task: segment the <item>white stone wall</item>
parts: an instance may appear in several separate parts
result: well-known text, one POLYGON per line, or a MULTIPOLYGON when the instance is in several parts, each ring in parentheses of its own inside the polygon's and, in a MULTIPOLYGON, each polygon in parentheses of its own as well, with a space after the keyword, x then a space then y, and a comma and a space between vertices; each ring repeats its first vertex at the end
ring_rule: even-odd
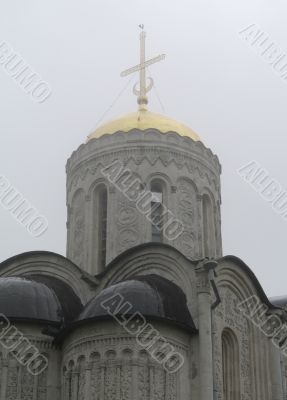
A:
POLYGON ((220 191, 220 165, 216 156, 200 142, 179 136, 175 133, 163 134, 155 130, 144 132, 136 130, 127 134, 117 133, 92 140, 73 153, 67 164, 68 245, 67 252, 68 257, 88 272, 94 275, 101 272, 97 261, 95 248, 97 245, 94 233, 97 227, 95 216, 97 212, 94 197, 97 186, 104 183, 108 189, 108 205, 107 264, 124 251, 137 245, 151 241, 151 223, 137 209, 135 203, 127 199, 118 188, 106 180, 101 172, 102 168, 117 160, 128 169, 132 171, 135 178, 139 178, 145 188, 149 188, 152 180, 161 181, 165 188, 164 202, 167 207, 184 225, 184 232, 176 240, 169 240, 164 237, 163 242, 172 245, 190 259, 197 259, 205 256, 214 257, 221 256, 222 250, 221 242, 220 191), (210 208, 205 212, 203 199, 206 195, 210 201, 210 208), (204 227, 204 222, 208 218, 208 227, 204 227), (203 242, 208 240, 207 245, 203 242))
MULTIPOLYGON (((251 279, 249 275, 246 267, 231 261, 223 261, 219 263, 216 281, 220 296, 221 302, 212 313, 213 362, 214 386, 214 399, 219 400, 225 400, 224 395, 224 390, 223 351, 222 335, 226 331, 231 332, 235 339, 238 350, 238 367, 236 376, 226 375, 228 379, 232 379, 235 386, 238 387, 238 392, 233 400, 284 400, 282 388, 282 371, 284 373, 284 363, 280 366, 280 353, 271 342, 272 337, 268 338, 256 324, 239 310, 238 304, 253 296, 257 296, 258 300, 262 298, 262 293, 259 292, 258 284, 255 280, 256 278, 251 279)), ((265 313, 262 313, 262 320, 263 322, 265 313)), ((231 358, 232 351, 230 347, 230 356, 231 358)), ((233 361, 230 358, 229 364, 233 361)), ((231 347, 235 343, 230 343, 231 347)))
MULTIPOLYGON (((9 341, 9 349, 0 345, 0 400, 61 400, 60 393, 60 379, 59 375, 60 365, 60 351, 53 346, 52 342, 52 338, 41 334, 41 326, 30 324, 17 323, 11 325, 17 327, 17 333, 13 339, 9 341), (27 364, 20 362, 18 357, 15 357, 10 350, 16 344, 15 351, 17 354, 21 346, 20 339, 20 334, 23 334, 23 338, 28 339, 30 344, 38 349, 39 353, 47 358, 48 362, 47 367, 39 374, 31 374, 27 364)), ((26 351, 21 354, 28 359, 35 353, 25 344, 26 351)))
MULTIPOLYGON (((63 350, 62 373, 62 399, 88 400, 92 399, 107 400, 187 400, 191 398, 189 346, 190 336, 177 328, 169 327, 165 324, 154 323, 153 326, 184 356, 185 362, 182 368, 176 373, 167 373, 160 362, 155 361, 147 351, 137 343, 135 338, 128 333, 114 321, 100 321, 78 328, 65 342, 63 350), (69 397, 70 392, 78 393, 78 397, 73 395, 69 397)), ((193 363, 197 363, 194 358, 193 363)))

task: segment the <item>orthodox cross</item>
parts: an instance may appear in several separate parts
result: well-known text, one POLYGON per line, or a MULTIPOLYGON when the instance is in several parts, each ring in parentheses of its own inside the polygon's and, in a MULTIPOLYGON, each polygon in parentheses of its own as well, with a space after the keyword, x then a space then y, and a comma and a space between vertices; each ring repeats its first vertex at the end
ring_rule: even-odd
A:
POLYGON ((139 110, 145 110, 148 103, 147 93, 152 89, 154 83, 151 77, 146 78, 146 70, 148 66, 158 62, 162 60, 166 57, 164 53, 156 57, 146 61, 145 52, 145 46, 146 32, 142 29, 144 29, 144 25, 138 25, 142 30, 140 34, 140 64, 126 70, 121 73, 121 76, 124 77, 135 72, 139 72, 140 79, 139 84, 139 90, 136 83, 133 89, 134 94, 138 96, 137 101, 139 105, 139 110))

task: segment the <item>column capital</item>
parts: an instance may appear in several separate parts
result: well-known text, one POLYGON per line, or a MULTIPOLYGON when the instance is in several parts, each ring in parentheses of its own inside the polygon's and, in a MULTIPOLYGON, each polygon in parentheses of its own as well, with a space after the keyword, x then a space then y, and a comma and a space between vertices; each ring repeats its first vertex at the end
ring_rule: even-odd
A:
POLYGON ((203 261, 199 263, 195 270, 197 279, 196 283, 197 291, 198 294, 203 293, 210 294, 210 288, 211 290, 210 283, 210 270, 214 267, 214 263, 210 260, 203 260, 203 261))

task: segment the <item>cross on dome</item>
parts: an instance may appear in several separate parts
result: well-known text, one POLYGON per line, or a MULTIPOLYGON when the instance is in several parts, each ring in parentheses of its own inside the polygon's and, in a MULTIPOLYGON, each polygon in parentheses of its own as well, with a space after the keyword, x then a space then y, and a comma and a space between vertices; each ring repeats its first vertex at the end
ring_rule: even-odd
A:
POLYGON ((138 100, 137 101, 139 105, 139 110, 145 110, 148 103, 147 93, 151 90, 154 84, 152 77, 146 77, 146 71, 147 67, 164 59, 165 59, 166 55, 162 54, 152 59, 146 60, 145 51, 145 45, 146 33, 144 30, 144 25, 139 25, 142 31, 140 34, 140 64, 137 65, 126 70, 121 73, 121 77, 124 77, 133 73, 139 71, 139 78, 140 76, 139 85, 139 89, 137 88, 137 84, 135 84, 133 90, 134 94, 138 96, 138 100))

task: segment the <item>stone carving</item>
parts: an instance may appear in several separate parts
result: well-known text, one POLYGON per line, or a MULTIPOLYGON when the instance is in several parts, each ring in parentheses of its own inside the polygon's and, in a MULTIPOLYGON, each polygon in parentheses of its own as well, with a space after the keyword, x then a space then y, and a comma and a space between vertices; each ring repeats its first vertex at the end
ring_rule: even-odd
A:
POLYGON ((197 279, 196 283, 197 293, 210 293, 210 282, 209 280, 207 271, 201 269, 197 271, 197 279))
POLYGON ((136 246, 139 242, 139 224, 138 226, 139 218, 139 213, 135 206, 135 204, 122 197, 119 201, 119 210, 116 221, 119 232, 118 248, 118 252, 121 252, 129 248, 136 246))
MULTIPOLYGON (((47 385, 48 371, 46 368, 42 373, 38 375, 37 380, 38 380, 37 395, 37 400, 46 400, 47 398, 47 385)), ((47 358, 47 355, 46 356, 47 358)))
POLYGON ((194 258, 195 254, 194 252, 195 248, 194 243, 194 236, 193 234, 188 232, 184 232, 180 237, 181 247, 182 253, 187 256, 191 258, 194 258))
POLYGON ((124 229, 119 232, 120 239, 119 240, 119 248, 120 252, 121 252, 129 248, 136 246, 138 241, 138 234, 135 230, 131 229, 124 229))
POLYGON ((214 310, 212 328, 213 329, 214 369, 214 384, 218 400, 223 400, 223 382, 222 359, 222 332, 224 328, 229 328, 235 333, 238 339, 240 351, 239 354, 239 363, 241 387, 241 400, 252 400, 251 385, 251 371, 250 348, 250 331, 248 328, 248 323, 244 316, 238 314, 237 305, 240 301, 231 290, 227 288, 223 288, 220 292, 222 303, 214 310))
POLYGON ((186 226, 192 226, 194 222, 194 218, 193 213, 194 215, 195 197, 195 193, 194 189, 190 183, 184 180, 181 180, 178 185, 178 189, 179 197, 178 203, 180 208, 180 214, 181 216, 185 216, 186 218, 185 222, 186 226))
POLYGON ((18 376, 18 372, 20 367, 17 364, 16 360, 11 356, 10 355, 8 366, 7 389, 6 387, 6 399, 9 400, 17 400, 17 396, 18 376))
MULTIPOLYGON (((32 375, 27 368, 27 366, 20 364, 11 354, 7 360, 3 360, 0 352, 0 395, 1 393, 1 389, 5 391, 5 400, 47 400, 47 376, 48 372, 47 369, 37 376, 32 375), (4 367, 7 372, 7 379, 3 379, 3 376, 6 377, 6 371, 4 374, 4 367)), ((30 358, 30 354, 26 357, 30 358)))
MULTIPOLYGON (((69 390, 69 385, 65 385, 64 399, 70 400, 75 399, 80 400, 116 400, 120 399, 129 400, 164 400, 177 400, 177 392, 178 374, 167 374, 161 365, 151 360, 146 351, 141 351, 134 355, 131 349, 126 349, 117 353, 112 349, 105 351, 103 356, 98 353, 93 353, 90 357, 91 372, 90 387, 87 389, 91 396, 87 399, 84 394, 84 388, 87 382, 84 378, 81 385, 81 374, 80 372, 79 386, 75 385, 72 377, 72 391, 69 390), (72 397, 76 387, 78 388, 78 397, 72 397)), ((85 371, 88 361, 85 361, 82 366, 85 371)), ((71 376, 76 376, 74 368, 71 372, 71 376)), ((67 370, 68 366, 66 366, 63 371, 67 370)), ((66 376, 63 376, 64 381, 66 376)))
POLYGON ((177 374, 172 374, 166 373, 166 395, 165 400, 173 400, 177 399, 177 374))
POLYGON ((122 354, 122 364, 119 368, 119 373, 121 384, 120 383, 120 388, 121 398, 129 400, 132 400, 132 368, 134 364, 132 359, 133 355, 133 354, 129 349, 125 349, 122 354))
POLYGON ((121 386, 121 398, 128 400, 132 400, 132 367, 131 363, 125 363, 120 369, 121 383, 120 388, 121 386))
POLYGON ((158 368, 157 365, 154 369, 154 380, 153 378, 154 386, 154 391, 153 396, 154 400, 165 400, 165 372, 162 368, 158 368))
POLYGON ((23 367, 21 369, 21 399, 26 400, 33 400, 34 385, 34 381, 35 377, 28 372, 27 368, 23 367))
POLYGON ((178 213, 177 218, 183 223, 184 227, 184 231, 178 239, 176 247, 186 256, 190 258, 196 258, 195 249, 195 238, 194 233, 197 227, 196 210, 197 205, 196 198, 196 193, 192 184, 186 180, 180 179, 178 183, 177 197, 178 199, 177 203, 178 213))
POLYGON ((105 153, 97 152, 97 158, 96 156, 97 163, 95 167, 95 160, 90 159, 85 164, 81 164, 74 170, 72 174, 68 174, 68 193, 74 186, 78 186, 80 181, 86 178, 89 174, 93 175, 98 174, 100 177, 100 169, 102 165, 109 165, 116 159, 122 160, 123 164, 126 165, 130 162, 134 162, 135 165, 140 165, 147 161, 150 166, 154 166, 157 161, 161 161, 162 164, 167 167, 172 163, 181 171, 185 165, 190 173, 191 173, 207 185, 213 187, 213 189, 217 190, 218 186, 217 182, 219 178, 220 169, 217 160, 215 168, 212 158, 209 157, 205 160, 212 164, 207 168, 207 162, 203 162, 199 159, 195 161, 193 155, 186 152, 175 151, 173 150, 165 148, 159 152, 156 147, 148 147, 142 143, 139 148, 127 149, 118 149, 114 147, 110 149, 109 153, 105 153))
POLYGON ((91 371, 91 392, 94 396, 94 400, 100 400, 100 396, 101 378, 100 357, 100 353, 93 353, 90 358, 92 366, 91 371))
POLYGON ((137 216, 137 211, 134 207, 126 206, 126 208, 123 204, 122 207, 120 210, 118 218, 118 223, 125 226, 128 225, 133 224, 136 222, 137 216))
MULTIPOLYGON (((86 193, 97 182, 106 180, 100 170, 105 166, 109 166, 116 160, 129 169, 145 184, 154 173, 168 175, 167 199, 166 203, 171 213, 181 220, 185 224, 184 234, 172 242, 164 237, 162 241, 175 247, 190 259, 198 259, 204 257, 201 234, 201 207, 196 200, 196 193, 206 188, 211 192, 216 202, 220 201, 219 184, 220 167, 217 157, 200 143, 178 136, 174 133, 162 135, 158 132, 152 130, 148 132, 130 132, 129 136, 119 133, 108 138, 104 136, 80 147, 70 158, 67 165, 67 201, 74 214, 75 210, 72 201, 80 189, 85 188, 86 193)), ((108 224, 106 258, 107 264, 125 250, 151 240, 152 236, 149 222, 122 193, 110 183, 106 182, 111 192, 108 213, 108 224)), ((82 243, 78 243, 73 255, 74 236, 69 234, 68 257, 81 266, 87 264, 86 271, 94 273, 98 259, 95 254, 94 245, 95 241, 90 237, 92 230, 86 214, 84 254, 80 255, 82 243)), ((72 216, 70 225, 72 230, 72 222, 75 216, 72 216)), ((215 254, 221 254, 219 242, 219 251, 215 254)), ((80 220, 83 215, 79 214, 80 220)))
POLYGON ((139 390, 140 399, 145 400, 149 400, 150 398, 151 385, 150 378, 149 356, 148 355, 145 351, 141 351, 139 355, 139 359, 138 382, 138 392, 139 390))
POLYGON ((105 379, 105 387, 104 385, 105 390, 104 391, 106 400, 117 400, 117 376, 116 359, 116 355, 115 351, 111 350, 106 353, 106 358, 105 379))

